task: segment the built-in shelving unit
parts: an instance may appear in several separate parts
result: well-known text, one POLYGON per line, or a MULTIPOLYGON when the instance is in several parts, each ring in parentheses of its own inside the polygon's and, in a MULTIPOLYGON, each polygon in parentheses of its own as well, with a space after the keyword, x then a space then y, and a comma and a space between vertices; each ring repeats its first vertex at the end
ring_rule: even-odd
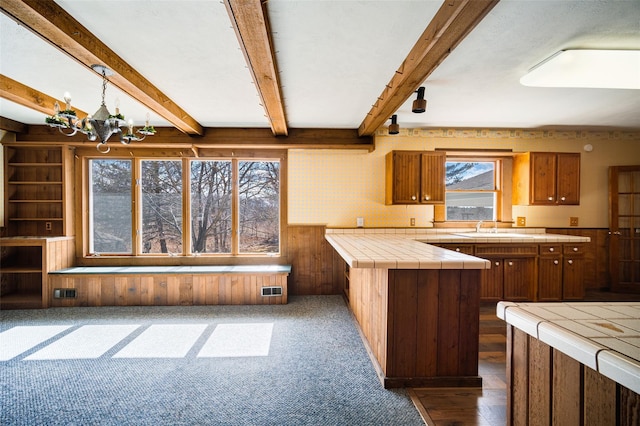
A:
POLYGON ((64 236, 73 234, 72 215, 68 210, 72 199, 70 193, 72 186, 72 149, 60 146, 9 146, 5 148, 5 182, 6 201, 5 209, 7 222, 8 236, 64 236))
POLYGON ((49 271, 65 268, 73 265, 75 253, 74 237, 11 237, 0 239, 1 268, 0 283, 0 309, 27 309, 48 307, 49 302, 48 275, 49 271))

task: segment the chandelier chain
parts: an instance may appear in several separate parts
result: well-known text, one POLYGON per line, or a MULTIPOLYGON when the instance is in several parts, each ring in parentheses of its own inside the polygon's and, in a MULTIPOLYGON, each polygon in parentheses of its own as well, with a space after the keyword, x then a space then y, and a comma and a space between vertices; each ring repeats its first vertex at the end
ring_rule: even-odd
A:
POLYGON ((106 69, 103 68, 102 73, 103 80, 102 83, 102 106, 106 106, 105 101, 105 95, 107 83, 106 73, 106 69))

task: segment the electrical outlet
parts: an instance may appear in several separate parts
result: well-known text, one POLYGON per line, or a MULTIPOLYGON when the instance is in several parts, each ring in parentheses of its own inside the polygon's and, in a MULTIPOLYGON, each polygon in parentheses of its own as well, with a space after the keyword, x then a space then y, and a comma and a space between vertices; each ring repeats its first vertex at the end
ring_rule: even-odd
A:
POLYGON ((52 222, 45 222, 45 228, 47 231, 51 231, 52 229, 52 222))
POLYGON ((578 226, 578 217, 570 217, 570 226, 578 226))
POLYGON ((410 218, 410 226, 415 226, 415 218, 410 218))
POLYGON ((364 218, 362 217, 357 217, 356 223, 357 221, 357 227, 364 227, 364 218))
POLYGON ((526 217, 522 217, 518 216, 517 219, 517 226, 526 226, 526 217))

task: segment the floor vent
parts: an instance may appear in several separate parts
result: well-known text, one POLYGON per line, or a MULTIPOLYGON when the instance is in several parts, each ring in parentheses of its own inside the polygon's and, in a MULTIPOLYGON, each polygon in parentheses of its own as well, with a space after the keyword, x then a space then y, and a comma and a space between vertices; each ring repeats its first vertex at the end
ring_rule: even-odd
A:
POLYGON ((56 298, 76 298, 77 294, 76 289, 72 288, 63 288, 61 289, 54 289, 53 293, 53 297, 56 298))
POLYGON ((282 287, 278 286, 273 286, 275 287, 262 287, 261 292, 262 290, 262 296, 282 296, 282 287))

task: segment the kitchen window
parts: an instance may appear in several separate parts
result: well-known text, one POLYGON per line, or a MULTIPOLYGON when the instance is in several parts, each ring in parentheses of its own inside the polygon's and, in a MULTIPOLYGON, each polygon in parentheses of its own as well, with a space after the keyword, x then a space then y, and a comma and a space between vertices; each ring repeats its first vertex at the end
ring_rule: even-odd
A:
POLYGON ((88 159, 87 206, 87 254, 94 256, 108 255, 149 256, 271 256, 280 254, 282 221, 281 176, 282 166, 285 156, 276 153, 273 158, 266 157, 261 159, 249 158, 176 158, 88 159))

